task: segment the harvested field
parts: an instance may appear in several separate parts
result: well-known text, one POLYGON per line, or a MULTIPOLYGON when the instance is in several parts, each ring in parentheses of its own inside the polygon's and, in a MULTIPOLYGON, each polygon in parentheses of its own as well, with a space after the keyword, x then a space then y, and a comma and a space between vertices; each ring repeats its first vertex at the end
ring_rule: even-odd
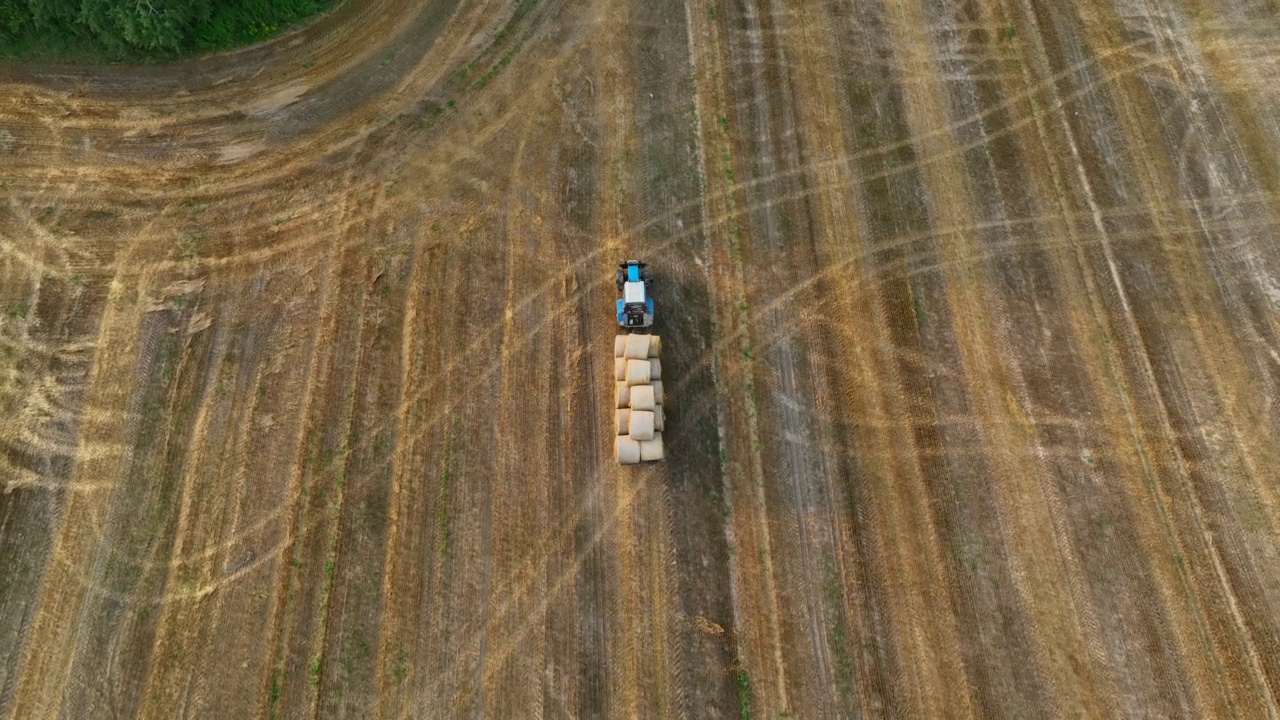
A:
POLYGON ((1280 716, 1280 11, 1274 0, 869 0, 490 0, 353 0, 314 26, 260 47, 171 67, 3 66, 0 86, 0 717, 683 717, 687 718, 1280 716), (665 463, 622 468, 613 461, 613 268, 629 256, 651 263, 663 350, 665 463))

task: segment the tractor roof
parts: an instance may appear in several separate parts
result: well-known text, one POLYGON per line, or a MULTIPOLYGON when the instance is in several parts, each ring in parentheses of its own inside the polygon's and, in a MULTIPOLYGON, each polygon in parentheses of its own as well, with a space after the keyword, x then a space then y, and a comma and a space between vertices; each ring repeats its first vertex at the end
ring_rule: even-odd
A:
POLYGON ((639 281, 629 281, 624 284, 623 292, 625 304, 640 303, 645 303, 645 288, 643 282, 639 281))

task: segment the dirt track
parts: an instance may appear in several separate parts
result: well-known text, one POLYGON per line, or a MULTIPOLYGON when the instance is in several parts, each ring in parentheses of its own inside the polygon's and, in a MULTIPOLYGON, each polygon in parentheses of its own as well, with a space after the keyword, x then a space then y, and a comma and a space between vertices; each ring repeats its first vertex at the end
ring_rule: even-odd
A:
POLYGON ((1280 11, 1271 0, 765 2, 377 1, 350 4, 314 27, 260 48, 175 68, 0 68, 0 715, 7 717, 941 717, 1277 717, 1280 699, 1280 93, 1280 11), (621 470, 611 459, 612 264, 635 255, 653 264, 668 393, 667 463, 621 470))

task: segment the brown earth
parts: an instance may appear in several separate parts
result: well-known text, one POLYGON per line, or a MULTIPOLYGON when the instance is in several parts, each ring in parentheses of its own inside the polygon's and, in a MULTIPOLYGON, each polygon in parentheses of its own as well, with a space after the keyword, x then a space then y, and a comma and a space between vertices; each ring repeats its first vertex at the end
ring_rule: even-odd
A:
POLYGON ((263 47, 165 68, 7 66, 0 81, 0 717, 47 717, 1277 717, 1280 697, 1280 9, 1273 0, 1006 0, 774 1, 368 0, 263 47), (622 469, 611 458, 612 266, 630 256, 653 265, 668 401, 667 463, 622 469))

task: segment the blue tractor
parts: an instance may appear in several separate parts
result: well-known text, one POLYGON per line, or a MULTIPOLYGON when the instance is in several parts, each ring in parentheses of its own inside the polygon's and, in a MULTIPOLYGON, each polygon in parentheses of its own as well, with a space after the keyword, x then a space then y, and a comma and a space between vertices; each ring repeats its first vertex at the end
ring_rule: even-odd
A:
POLYGON ((653 325, 654 315, 654 302, 648 291, 652 280, 646 264, 637 260, 629 260, 619 264, 616 279, 617 288, 622 297, 616 301, 617 323, 620 328, 631 330, 648 328, 653 325))

